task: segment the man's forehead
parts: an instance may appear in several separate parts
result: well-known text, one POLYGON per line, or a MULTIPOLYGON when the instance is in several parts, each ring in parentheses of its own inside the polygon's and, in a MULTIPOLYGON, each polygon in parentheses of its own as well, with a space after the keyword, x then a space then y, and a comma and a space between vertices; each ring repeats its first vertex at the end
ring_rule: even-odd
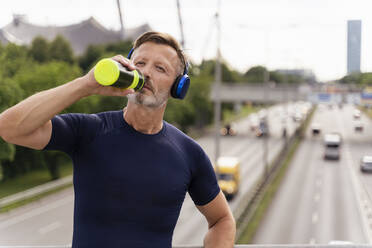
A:
POLYGON ((142 43, 139 47, 134 50, 134 55, 141 56, 155 56, 156 58, 160 58, 168 60, 172 63, 179 59, 176 51, 175 50, 175 49, 168 45, 163 44, 159 44, 151 42, 142 43))

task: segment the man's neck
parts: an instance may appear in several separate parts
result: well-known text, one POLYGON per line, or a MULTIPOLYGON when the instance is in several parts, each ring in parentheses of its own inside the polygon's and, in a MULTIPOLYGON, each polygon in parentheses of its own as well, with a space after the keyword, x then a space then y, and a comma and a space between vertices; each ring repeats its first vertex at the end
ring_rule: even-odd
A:
POLYGON ((131 126, 137 131, 146 134, 156 134, 162 129, 163 125, 163 118, 166 104, 165 106, 157 109, 151 108, 146 107, 129 102, 128 101, 128 105, 123 110, 123 117, 127 123, 131 126))

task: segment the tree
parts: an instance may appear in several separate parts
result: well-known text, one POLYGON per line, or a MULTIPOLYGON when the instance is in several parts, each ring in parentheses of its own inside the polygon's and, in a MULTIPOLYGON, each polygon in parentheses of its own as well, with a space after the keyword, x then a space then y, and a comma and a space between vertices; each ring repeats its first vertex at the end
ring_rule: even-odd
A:
MULTIPOLYGON (((241 81, 241 75, 237 72, 233 70, 232 71, 226 63, 221 63, 222 82, 232 83, 241 81)), ((203 75, 215 77, 215 73, 216 61, 214 60, 209 60, 205 61, 203 60, 199 68, 203 75)))
POLYGON ((0 55, 0 70, 2 78, 10 78, 17 74, 19 70, 25 66, 32 63, 30 60, 27 56, 28 51, 26 47, 22 46, 18 46, 12 43, 9 43, 3 50, 3 51, 0 55))
POLYGON ((17 83, 25 92, 25 97, 32 95, 40 91, 52 88, 60 85, 82 75, 80 68, 75 65, 73 66, 64 62, 51 61, 53 62, 41 64, 32 64, 27 67, 22 68, 19 72, 14 78, 17 83))
POLYGON ((84 72, 88 72, 95 62, 97 62, 99 58, 101 58, 105 51, 105 49, 103 45, 89 45, 85 52, 79 59, 79 66, 82 68, 84 72))
POLYGON ((43 37, 37 36, 33 41, 30 48, 29 49, 29 53, 30 57, 37 61, 41 63, 48 61, 50 59, 49 50, 49 44, 46 39, 42 38, 43 37))
POLYGON ((265 67, 261 66, 254 66, 256 67, 252 67, 244 74, 244 78, 245 78, 247 82, 252 83, 263 83, 264 81, 264 74, 267 73, 267 69, 265 67))
MULTIPOLYGON (((24 97, 32 95, 40 91, 56 87, 57 86, 69 81, 81 75, 81 69, 75 65, 71 65, 65 62, 58 62, 54 61, 49 63, 39 64, 35 63, 21 69, 13 78, 14 82, 13 84, 16 85, 24 90, 24 97)), ((52 179, 55 179, 59 177, 59 172, 58 168, 64 160, 61 159, 62 155, 49 152, 45 153, 18 146, 16 146, 14 161, 9 160, 2 163, 3 171, 7 177, 13 177, 19 174, 26 173, 31 170, 43 168, 48 168, 52 179)), ((14 102, 10 102, 10 106, 14 105, 14 102)))
POLYGON ((113 43, 106 45, 106 52, 109 52, 115 54, 120 54, 126 57, 132 47, 132 43, 129 41, 119 41, 121 42, 113 43))
POLYGON ((70 45, 67 40, 66 40, 60 35, 58 35, 51 43, 49 49, 50 58, 54 60, 60 61, 64 61, 71 64, 74 62, 73 53, 72 49, 70 45))
MULTIPOLYGON (((8 78, 6 79, 1 79, 0 84, 0 112, 2 112, 6 109, 15 104, 22 98, 22 90, 15 82, 8 78)), ((6 166, 15 159, 16 150, 15 145, 7 143, 0 138, 0 165, 2 168, 3 180, 4 180, 10 177, 15 176, 14 168, 6 166)))
POLYGON ((360 84, 364 86, 371 85, 372 85, 372 73, 363 73, 360 81, 360 84))

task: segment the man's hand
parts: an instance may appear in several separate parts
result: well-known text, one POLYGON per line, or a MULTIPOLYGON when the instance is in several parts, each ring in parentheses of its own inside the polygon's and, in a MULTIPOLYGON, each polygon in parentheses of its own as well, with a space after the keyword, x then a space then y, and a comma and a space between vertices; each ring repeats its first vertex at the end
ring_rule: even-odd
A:
MULTIPOLYGON (((134 89, 122 89, 110 86, 103 86, 96 81, 94 75, 94 71, 95 67, 93 67, 88 73, 81 78, 82 83, 85 84, 86 92, 86 96, 97 94, 97 95, 114 96, 125 96, 129 94, 134 93, 134 89)), ((131 61, 121 55, 117 55, 111 58, 112 59, 120 63, 124 66, 131 70, 136 70, 135 66, 131 63, 131 61)))

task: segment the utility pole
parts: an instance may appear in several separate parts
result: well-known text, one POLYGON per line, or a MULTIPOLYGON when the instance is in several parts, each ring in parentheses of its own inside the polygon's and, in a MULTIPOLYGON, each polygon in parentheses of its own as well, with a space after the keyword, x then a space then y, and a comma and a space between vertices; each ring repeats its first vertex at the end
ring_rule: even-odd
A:
POLYGON ((182 20, 181 11, 179 0, 175 1, 177 2, 178 15, 179 19, 180 30, 181 36, 181 43, 183 49, 185 45, 185 43, 183 28, 183 24, 182 20))
MULTIPOLYGON (((264 135, 262 136, 263 144, 263 156, 264 174, 264 178, 267 178, 269 174, 269 170, 268 153, 268 137, 270 132, 269 125, 269 108, 268 108, 266 113, 267 113, 263 120, 265 123, 266 129, 266 135, 264 135)), ((264 99, 269 99, 268 96, 270 88, 269 90, 268 88, 269 86, 269 72, 267 68, 264 71, 264 82, 263 84, 267 89, 264 89, 264 99)))
POLYGON ((220 0, 218 3, 218 9, 215 16, 216 17, 217 37, 217 54, 216 58, 215 77, 215 86, 216 94, 214 111, 215 119, 215 160, 216 164, 220 154, 220 130, 221 122, 220 124, 221 114, 221 109, 220 88, 221 83, 222 79, 221 66, 220 39, 221 34, 220 25, 219 12, 220 4, 220 0))
POLYGON ((121 36, 120 38, 122 41, 125 37, 125 33, 123 21, 122 15, 121 11, 120 0, 117 0, 117 6, 119 14, 120 22, 121 26, 120 35, 121 36))

